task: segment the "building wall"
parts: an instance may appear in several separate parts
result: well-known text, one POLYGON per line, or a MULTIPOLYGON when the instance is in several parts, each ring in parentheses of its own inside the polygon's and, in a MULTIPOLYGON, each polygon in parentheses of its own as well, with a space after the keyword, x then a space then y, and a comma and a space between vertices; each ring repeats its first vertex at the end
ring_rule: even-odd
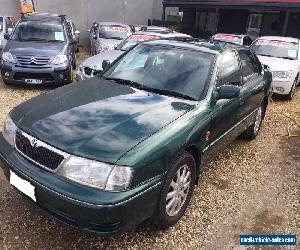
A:
MULTIPOLYGON (((35 5, 37 12, 43 12, 65 14, 73 20, 78 29, 81 33, 81 42, 87 45, 87 31, 94 21, 112 21, 121 22, 129 24, 140 24, 144 25, 147 24, 148 19, 156 19, 160 20, 162 15, 162 0, 34 0, 35 5)), ((19 0, 0 0, 1 4, 1 10, 7 13, 13 14, 18 17, 19 9, 19 0)))

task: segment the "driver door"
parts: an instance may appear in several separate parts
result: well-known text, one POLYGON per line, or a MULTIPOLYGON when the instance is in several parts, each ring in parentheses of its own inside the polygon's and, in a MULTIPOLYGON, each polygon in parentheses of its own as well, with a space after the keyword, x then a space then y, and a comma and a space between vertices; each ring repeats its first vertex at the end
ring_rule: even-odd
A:
MULTIPOLYGON (((211 122, 210 135, 204 155, 204 161, 214 158, 217 153, 224 149, 224 147, 233 141, 238 135, 237 131, 237 127, 239 122, 239 117, 238 115, 240 103, 239 97, 234 99, 226 100, 216 100, 212 102, 211 109, 211 122)), ((241 86, 242 82, 242 77, 240 68, 240 64, 239 60, 235 51, 226 51, 222 56, 218 64, 218 74, 215 86, 215 90, 212 99, 214 99, 217 94, 218 88, 224 85, 234 85, 241 86)))

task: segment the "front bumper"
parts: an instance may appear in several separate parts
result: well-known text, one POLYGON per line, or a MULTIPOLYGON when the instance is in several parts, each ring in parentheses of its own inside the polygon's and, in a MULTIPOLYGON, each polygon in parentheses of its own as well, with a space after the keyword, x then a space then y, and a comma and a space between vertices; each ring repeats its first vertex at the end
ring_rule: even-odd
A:
POLYGON ((6 63, 2 63, 1 68, 1 75, 4 82, 8 84, 25 85, 31 85, 24 80, 29 79, 40 80, 43 82, 33 85, 62 85, 67 84, 72 82, 72 71, 70 66, 56 66, 34 67, 24 67, 17 64, 6 63))
POLYGON ((10 171, 12 171, 21 178, 28 181, 35 187, 37 200, 36 204, 61 221, 77 228, 105 235, 113 234, 122 232, 142 222, 146 219, 152 216, 155 210, 159 196, 163 177, 158 177, 140 186, 126 192, 114 193, 105 192, 83 186, 76 184, 38 167, 24 158, 6 142, 0 133, 0 165, 3 169, 5 175, 8 180, 10 179, 10 171))
POLYGON ((272 92, 279 95, 288 95, 290 92, 294 83, 294 80, 290 79, 278 79, 274 78, 272 84, 272 92))

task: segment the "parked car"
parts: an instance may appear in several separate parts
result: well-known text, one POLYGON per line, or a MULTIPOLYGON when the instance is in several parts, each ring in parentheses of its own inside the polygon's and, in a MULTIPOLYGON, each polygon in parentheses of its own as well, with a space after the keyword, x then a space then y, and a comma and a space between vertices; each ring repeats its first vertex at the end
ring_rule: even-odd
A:
POLYGON ((285 96, 287 99, 292 100, 294 96, 296 87, 300 80, 299 74, 300 70, 299 39, 293 38, 273 36, 266 36, 257 39, 251 47, 251 49, 258 57, 262 63, 269 66, 271 70, 273 75, 273 79, 272 88, 273 92, 278 95, 285 96))
POLYGON ((4 37, 5 34, 11 35, 10 34, 13 32, 14 26, 13 18, 11 16, 7 16, 3 15, 2 17, 0 14, 0 57, 1 59, 3 48, 5 47, 6 43, 6 39, 4 37))
POLYGON ((212 41, 229 43, 238 44, 236 45, 250 46, 253 42, 253 41, 248 35, 236 34, 225 34, 219 33, 211 37, 212 41))
POLYGON ((102 234, 119 233, 136 225, 149 218, 163 228, 171 227, 184 215, 201 172, 201 166, 218 154, 221 149, 241 134, 247 139, 253 139, 258 135, 267 109, 272 75, 246 47, 223 47, 212 44, 201 44, 163 40, 157 40, 139 44, 112 64, 102 75, 74 85, 64 86, 44 95, 32 99, 14 108, 6 118, 3 133, 0 137, 0 157, 5 176, 14 187, 27 196, 39 206, 63 221, 77 227, 102 234))
POLYGON ((100 74, 103 70, 103 61, 107 61, 111 63, 127 51, 137 44, 143 42, 151 40, 160 39, 164 38, 165 39, 178 39, 176 40, 184 39, 188 39, 192 37, 186 34, 178 33, 171 33, 165 34, 149 32, 140 32, 132 35, 123 41, 113 50, 106 51, 99 54, 91 57, 82 62, 77 72, 76 79, 78 81, 84 80, 95 76, 100 74))
POLYGON ((6 36, 7 44, 4 49, 1 64, 1 73, 3 81, 6 84, 44 85, 42 84, 57 85, 61 85, 71 83, 73 79, 73 71, 76 67, 76 56, 77 40, 73 35, 65 16, 61 16, 52 14, 34 14, 29 16, 23 16, 17 25, 11 36, 6 36))
POLYGON ((133 34, 133 33, 129 25, 113 22, 95 22, 92 26, 92 27, 90 31, 90 53, 92 56, 108 50, 112 50, 118 45, 125 39, 129 36, 133 34))

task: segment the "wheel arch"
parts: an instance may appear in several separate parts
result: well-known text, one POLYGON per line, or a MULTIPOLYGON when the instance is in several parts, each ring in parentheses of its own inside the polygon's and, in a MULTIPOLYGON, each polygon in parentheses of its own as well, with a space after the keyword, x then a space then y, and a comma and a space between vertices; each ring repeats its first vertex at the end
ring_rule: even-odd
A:
POLYGON ((201 170, 201 156, 200 151, 197 146, 193 145, 189 145, 191 146, 187 146, 185 149, 186 152, 190 153, 193 157, 195 161, 196 165, 196 184, 198 184, 200 176, 201 170))

